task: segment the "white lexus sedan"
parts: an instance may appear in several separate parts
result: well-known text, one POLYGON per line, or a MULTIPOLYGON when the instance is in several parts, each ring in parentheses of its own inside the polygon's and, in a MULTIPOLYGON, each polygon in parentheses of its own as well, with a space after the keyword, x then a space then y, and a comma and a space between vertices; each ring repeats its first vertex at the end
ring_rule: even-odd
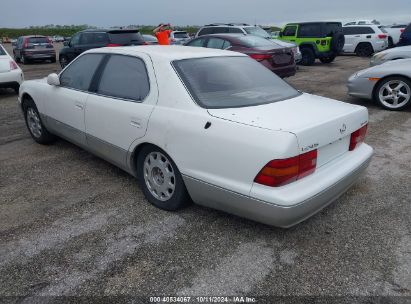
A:
POLYGON ((20 92, 19 99, 30 134, 37 143, 48 144, 58 136, 66 139, 94 153, 137 177, 148 201, 164 210, 176 210, 191 202, 221 210, 270 225, 290 227, 306 219, 329 204, 347 190, 367 167, 374 150, 364 142, 368 121, 367 108, 299 92, 254 60, 243 54, 228 51, 178 46, 139 46, 95 49, 85 52, 64 69, 59 75, 53 74, 44 79, 23 82, 20 92))
POLYGON ((8 54, 4 47, 0 43, 0 88, 12 88, 18 93, 20 85, 24 79, 23 73, 12 57, 8 54))

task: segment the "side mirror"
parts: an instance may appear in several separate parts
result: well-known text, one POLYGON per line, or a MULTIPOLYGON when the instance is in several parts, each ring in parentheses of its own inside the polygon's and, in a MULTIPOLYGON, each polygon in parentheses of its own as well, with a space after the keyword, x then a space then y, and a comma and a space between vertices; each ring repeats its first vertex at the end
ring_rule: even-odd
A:
POLYGON ((47 78, 47 83, 50 85, 55 86, 59 86, 60 84, 59 76, 55 73, 51 73, 53 74, 49 74, 47 78))
POLYGON ((63 45, 65 46, 69 46, 69 41, 64 41, 63 45))

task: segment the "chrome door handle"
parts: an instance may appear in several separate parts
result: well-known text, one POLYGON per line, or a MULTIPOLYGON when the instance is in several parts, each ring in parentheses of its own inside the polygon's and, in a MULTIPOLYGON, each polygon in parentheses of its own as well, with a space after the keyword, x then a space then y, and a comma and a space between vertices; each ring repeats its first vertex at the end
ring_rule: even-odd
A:
POLYGON ((130 125, 134 127, 141 128, 141 123, 138 121, 134 121, 133 119, 130 123, 130 125))
POLYGON ((78 109, 83 110, 84 106, 80 104, 77 104, 75 105, 78 109))

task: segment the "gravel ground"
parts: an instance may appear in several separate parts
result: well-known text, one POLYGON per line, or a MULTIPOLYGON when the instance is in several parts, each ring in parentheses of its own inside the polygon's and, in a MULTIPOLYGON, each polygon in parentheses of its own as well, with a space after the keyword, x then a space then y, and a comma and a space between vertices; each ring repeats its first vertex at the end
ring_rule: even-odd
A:
MULTIPOLYGON (((28 134, 13 91, 0 90, 0 297, 20 296, 23 303, 32 303, 39 296, 105 296, 212 295, 351 296, 389 296, 404 303, 411 299, 411 111, 388 112, 368 101, 350 98, 346 95, 345 81, 351 73, 368 65, 368 60, 351 56, 343 56, 330 65, 317 64, 311 67, 300 67, 298 74, 287 80, 300 90, 368 107, 370 114, 368 142, 375 150, 375 155, 365 175, 345 194, 332 205, 302 224, 287 230, 270 227, 213 210, 194 205, 182 211, 171 213, 156 209, 146 201, 134 178, 106 162, 61 139, 51 146, 42 146, 35 143, 28 134)), ((57 64, 37 63, 23 66, 26 79, 42 77, 59 69, 57 64)))

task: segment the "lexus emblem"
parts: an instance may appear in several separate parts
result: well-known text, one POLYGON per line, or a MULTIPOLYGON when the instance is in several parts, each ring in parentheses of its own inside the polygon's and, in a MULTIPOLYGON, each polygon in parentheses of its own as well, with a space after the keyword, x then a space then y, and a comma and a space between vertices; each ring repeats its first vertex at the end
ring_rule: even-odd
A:
POLYGON ((346 124, 343 124, 341 128, 340 129, 340 134, 344 134, 345 133, 347 128, 346 124))

